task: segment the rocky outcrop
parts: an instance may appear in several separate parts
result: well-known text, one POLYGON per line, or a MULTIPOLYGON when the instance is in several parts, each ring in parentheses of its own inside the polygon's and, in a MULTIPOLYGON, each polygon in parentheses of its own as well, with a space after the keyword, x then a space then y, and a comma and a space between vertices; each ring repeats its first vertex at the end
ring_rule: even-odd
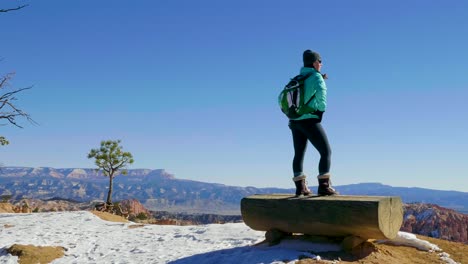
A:
POLYGON ((138 200, 134 199, 130 199, 128 200, 124 200, 119 202, 120 205, 124 211, 128 212, 129 216, 136 216, 142 213, 143 213, 148 216, 152 215, 150 213, 138 200))
POLYGON ((88 177, 88 173, 83 169, 74 169, 65 177, 69 178, 80 179, 84 179, 88 177))
POLYGON ((453 241, 464 243, 468 243, 468 215, 462 214, 450 209, 445 208, 432 204, 427 204, 416 203, 412 204, 408 204, 404 205, 404 220, 401 231, 410 232, 416 234, 453 241))
POLYGON ((47 212, 68 211, 72 211, 87 210, 91 207, 90 203, 80 203, 75 201, 64 199, 57 198, 53 198, 48 200, 32 199, 24 199, 20 201, 14 203, 15 208, 28 208, 30 212, 47 212))
POLYGON ((0 202, 0 213, 15 213, 14 208, 12 204, 7 202, 0 202))

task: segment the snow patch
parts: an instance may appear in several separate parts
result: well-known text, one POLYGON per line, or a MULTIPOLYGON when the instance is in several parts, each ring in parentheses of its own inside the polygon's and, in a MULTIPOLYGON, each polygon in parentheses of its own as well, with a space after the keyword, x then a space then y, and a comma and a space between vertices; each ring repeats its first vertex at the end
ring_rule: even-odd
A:
POLYGON ((380 243, 384 243, 398 245, 402 245, 407 246, 414 247, 421 250, 428 251, 441 251, 441 250, 438 246, 431 243, 427 241, 419 239, 413 234, 399 231, 397 237, 393 239, 389 240, 381 240, 377 241, 380 243))
MULTIPOLYGON (((267 263, 274 264, 294 263, 305 257, 321 260, 320 253, 328 251, 341 251, 341 245, 333 243, 321 243, 292 238, 283 239, 278 245, 270 246, 260 242, 264 241, 265 232, 255 231, 242 223, 214 224, 195 226, 146 225, 140 228, 128 228, 136 222, 120 223, 104 221, 93 214, 85 211, 77 212, 63 212, 20 214, 0 214, 0 263, 13 264, 17 263, 18 258, 7 253, 5 249, 14 244, 31 244, 37 246, 61 246, 67 249, 64 257, 54 260, 52 264, 85 263, 158 263, 187 264, 196 263, 205 264, 212 263, 235 264, 267 263)), ((438 246, 417 238, 414 234, 399 232, 398 238, 379 242, 409 246, 428 251, 441 251, 438 246)), ((440 252, 440 259, 449 264, 456 264, 447 253, 440 252)))
POLYGON ((449 254, 444 252, 443 252, 439 254, 440 259, 446 263, 449 264, 461 264, 457 262, 456 262, 452 259, 451 259, 449 254))
POLYGON ((438 246, 427 241, 419 239, 413 234, 405 232, 400 231, 395 239, 387 240, 380 240, 376 243, 381 243, 406 246, 414 247, 420 250, 432 252, 437 251, 442 253, 439 253, 440 259, 449 264, 457 264, 457 262, 453 261, 448 253, 443 252, 438 246))
POLYGON ((62 212, 23 214, 0 214, 0 263, 16 264, 18 258, 7 253, 5 249, 14 244, 30 244, 38 246, 62 246, 66 248, 65 256, 52 262, 53 264, 78 263, 161 263, 184 264, 198 263, 202 264, 213 263, 233 264, 270 263, 294 263, 299 259, 305 257, 320 259, 319 252, 334 250, 340 250, 339 245, 309 242, 291 239, 286 239, 278 245, 270 247, 264 244, 258 244, 264 240, 265 232, 255 231, 242 223, 215 224, 195 226, 174 226, 146 225, 140 228, 129 228, 134 222, 124 223, 108 222, 101 219, 89 212, 81 211, 79 212, 62 212), (14 227, 5 228, 9 224, 14 227))

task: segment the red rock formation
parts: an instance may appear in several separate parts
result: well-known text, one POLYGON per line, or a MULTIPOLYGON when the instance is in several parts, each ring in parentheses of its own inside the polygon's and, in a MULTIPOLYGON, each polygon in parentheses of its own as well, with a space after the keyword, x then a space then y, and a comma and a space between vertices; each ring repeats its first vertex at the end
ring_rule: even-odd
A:
POLYGON ((143 213, 149 216, 151 215, 149 211, 137 200, 136 199, 133 199, 129 200, 124 200, 119 202, 123 210, 126 211, 131 215, 135 216, 141 213, 143 213))
POLYGON ((415 234, 419 234, 431 237, 464 243, 468 243, 468 215, 462 214, 450 209, 445 208, 432 204, 404 204, 404 220, 401 231, 410 232, 415 234))
POLYGON ((90 206, 86 203, 80 203, 72 202, 64 200, 50 200, 46 201, 37 199, 24 199, 24 200, 14 203, 15 208, 21 208, 22 212, 25 202, 27 203, 27 207, 33 212, 42 212, 63 211, 73 211, 86 210, 90 206))

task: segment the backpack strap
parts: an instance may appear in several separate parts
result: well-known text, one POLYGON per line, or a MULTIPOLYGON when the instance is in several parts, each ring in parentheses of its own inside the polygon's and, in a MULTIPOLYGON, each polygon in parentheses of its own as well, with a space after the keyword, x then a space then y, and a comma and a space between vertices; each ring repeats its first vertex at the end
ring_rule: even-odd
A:
MULTIPOLYGON (((313 73, 314 72, 310 72, 306 74, 305 74, 303 78, 304 83, 305 81, 305 80, 309 78, 313 73)), ((315 90, 314 93, 311 97, 304 105, 308 105, 315 96, 315 90)), ((304 85, 305 87, 305 84, 304 85)))
POLYGON ((297 76, 296 77, 295 79, 299 81, 302 80, 304 81, 310 77, 313 73, 314 72, 310 72, 304 75, 301 74, 297 76))

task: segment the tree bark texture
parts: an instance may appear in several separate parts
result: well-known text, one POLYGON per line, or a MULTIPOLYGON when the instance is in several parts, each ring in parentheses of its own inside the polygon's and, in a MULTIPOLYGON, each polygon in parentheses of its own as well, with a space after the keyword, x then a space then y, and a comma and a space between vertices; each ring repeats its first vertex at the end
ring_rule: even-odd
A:
POLYGON ((112 204, 112 198, 111 200, 113 188, 113 175, 110 175, 109 178, 110 178, 109 185, 109 189, 107 199, 107 204, 112 204))

